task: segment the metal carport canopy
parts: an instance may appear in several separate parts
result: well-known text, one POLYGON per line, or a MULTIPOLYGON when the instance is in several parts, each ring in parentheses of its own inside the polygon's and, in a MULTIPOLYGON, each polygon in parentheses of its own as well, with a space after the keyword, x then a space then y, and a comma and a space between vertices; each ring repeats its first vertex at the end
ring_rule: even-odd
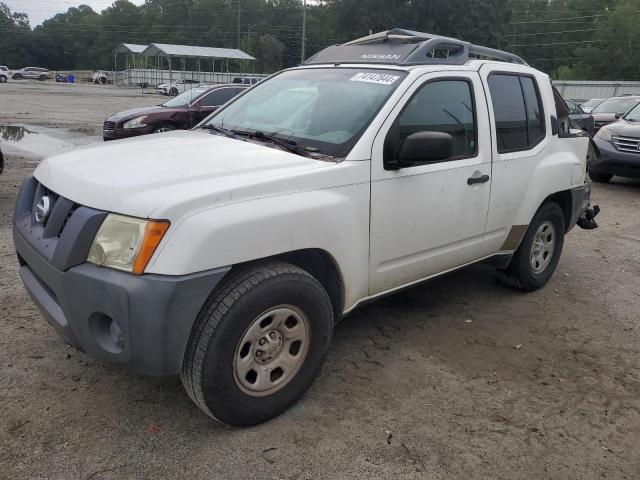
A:
POLYGON ((226 59, 248 60, 255 61, 255 58, 238 49, 232 49, 195 46, 152 43, 141 52, 141 56, 161 56, 170 57, 193 58, 226 59))
POLYGON ((149 46, 145 45, 135 44, 124 43, 120 43, 113 51, 114 54, 123 53, 140 54, 149 46))

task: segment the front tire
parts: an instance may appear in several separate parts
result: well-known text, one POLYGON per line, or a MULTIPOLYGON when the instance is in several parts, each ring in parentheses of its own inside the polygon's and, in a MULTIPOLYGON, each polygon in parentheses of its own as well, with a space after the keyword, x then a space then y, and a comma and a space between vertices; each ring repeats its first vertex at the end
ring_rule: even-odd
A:
POLYGON ((21 80, 23 78, 21 74, 15 74, 14 76, 13 74, 13 79, 16 80, 21 80))
POLYGON ((304 270, 284 262, 270 262, 231 271, 220 287, 215 289, 200 313, 193 330, 182 368, 181 377, 185 389, 193 401, 212 418, 231 425, 248 426, 260 423, 279 415, 301 397, 316 377, 325 359, 332 335, 334 319, 331 302, 325 290, 317 280, 304 270))
POLYGON ((522 241, 506 270, 499 271, 499 280, 506 285, 527 292, 536 290, 544 286, 555 271, 563 248, 565 228, 564 216, 562 210, 557 203, 545 203, 538 211, 532 220, 522 241))
POLYGON ((0 83, 6 83, 7 81, 7 77, 3 75, 0 75, 0 83))
POLYGON ((160 133, 177 130, 175 126, 171 124, 162 124, 158 126, 153 130, 153 133, 160 133))
POLYGON ((607 183, 613 178, 613 174, 605 173, 599 173, 589 172, 589 176, 592 181, 599 183, 607 183))

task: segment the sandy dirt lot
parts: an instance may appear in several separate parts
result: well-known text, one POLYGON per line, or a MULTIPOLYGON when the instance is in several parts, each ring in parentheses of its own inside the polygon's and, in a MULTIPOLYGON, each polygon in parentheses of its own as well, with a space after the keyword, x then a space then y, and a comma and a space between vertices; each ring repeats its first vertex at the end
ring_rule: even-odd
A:
MULTIPOLYGON (((351 478, 444 479, 638 479, 640 470, 640 182, 616 179, 609 185, 594 185, 593 200, 601 205, 600 229, 590 232, 574 229, 568 236, 558 270, 545 289, 526 295, 498 285, 494 269, 480 264, 360 308, 336 327, 334 342, 322 373, 304 398, 283 416, 255 428, 237 429, 214 423, 191 404, 176 377, 162 378, 140 377, 94 361, 63 343, 36 310, 19 281, 11 234, 12 209, 17 189, 38 162, 27 155, 10 155, 0 182, 0 479, 113 479, 118 478, 297 479, 351 478)), ((131 92, 85 87, 58 96, 47 93, 59 86, 9 84, 0 88, 0 124, 20 121, 36 125, 59 125, 96 134, 105 115, 148 99, 131 92)))

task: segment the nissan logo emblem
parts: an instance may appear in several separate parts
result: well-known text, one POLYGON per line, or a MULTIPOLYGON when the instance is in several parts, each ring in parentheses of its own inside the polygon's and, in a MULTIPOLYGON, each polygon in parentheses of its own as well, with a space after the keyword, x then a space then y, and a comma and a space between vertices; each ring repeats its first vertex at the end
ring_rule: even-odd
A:
POLYGON ((42 224, 46 221, 50 213, 51 202, 49 197, 45 195, 46 196, 42 196, 36 205, 35 212, 35 219, 37 223, 42 224))

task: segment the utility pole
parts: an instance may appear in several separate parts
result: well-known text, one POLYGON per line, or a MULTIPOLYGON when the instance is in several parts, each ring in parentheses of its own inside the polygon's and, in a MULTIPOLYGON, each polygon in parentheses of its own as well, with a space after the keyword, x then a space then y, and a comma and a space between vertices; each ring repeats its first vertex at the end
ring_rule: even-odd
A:
POLYGON ((240 27, 240 19, 241 15, 240 0, 237 0, 237 47, 239 50, 241 46, 240 43, 241 32, 240 27))
POLYGON ((303 0, 303 7, 302 28, 301 53, 301 63, 304 62, 305 58, 305 47, 306 25, 306 0, 303 0))

